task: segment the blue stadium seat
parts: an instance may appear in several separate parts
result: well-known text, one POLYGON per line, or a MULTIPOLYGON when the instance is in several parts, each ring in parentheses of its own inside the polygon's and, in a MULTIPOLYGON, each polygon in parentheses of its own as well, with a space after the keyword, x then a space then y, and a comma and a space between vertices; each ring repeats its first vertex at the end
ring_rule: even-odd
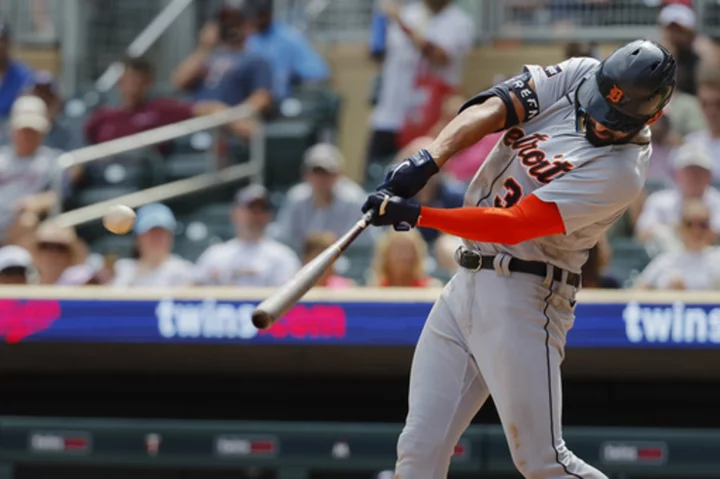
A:
POLYGON ((199 175, 212 171, 216 162, 215 156, 209 152, 197 152, 195 153, 186 153, 172 154, 166 158, 164 166, 164 172, 167 182, 199 175))
POLYGON ((628 281, 643 270, 651 260, 644 246, 640 244, 632 238, 611 238, 610 243, 613 253, 612 261, 608 271, 619 280, 621 284, 627 285, 628 281))
POLYGON ((304 153, 308 148, 316 143, 318 138, 316 125, 312 121, 296 120, 282 120, 268 123, 265 130, 266 138, 266 153, 265 176, 266 184, 270 190, 287 189, 301 180, 301 166, 304 153))

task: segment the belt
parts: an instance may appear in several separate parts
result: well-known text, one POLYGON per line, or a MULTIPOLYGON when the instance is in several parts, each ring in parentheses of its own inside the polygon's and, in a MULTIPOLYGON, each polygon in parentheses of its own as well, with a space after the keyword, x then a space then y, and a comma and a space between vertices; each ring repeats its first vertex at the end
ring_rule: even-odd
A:
MULTIPOLYGON (((495 256, 483 256, 473 251, 462 249, 456 254, 457 263, 462 267, 470 270, 477 271, 484 269, 494 269, 494 260, 495 256)), ((515 258, 511 258, 508 265, 509 271, 530 274, 542 277, 546 277, 548 264, 543 262, 522 260, 515 258)), ((575 273, 567 272, 566 284, 577 288, 581 282, 581 276, 575 273)), ((553 280, 562 283, 562 278, 565 270, 555 267, 553 267, 553 280)))

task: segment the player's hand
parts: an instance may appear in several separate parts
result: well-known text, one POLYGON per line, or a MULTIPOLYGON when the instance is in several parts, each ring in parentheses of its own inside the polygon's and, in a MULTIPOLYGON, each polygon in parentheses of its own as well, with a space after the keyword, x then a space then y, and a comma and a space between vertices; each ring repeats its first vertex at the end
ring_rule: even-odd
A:
POLYGON ((430 154, 427 150, 423 149, 413 155, 391 169, 388 173, 384 181, 377 189, 379 191, 385 191, 402 198, 411 198, 418 194, 427 183, 432 176, 439 172, 439 168, 430 154))
POLYGON ((373 226, 384 226, 393 225, 396 230, 401 231, 406 231, 416 226, 420 215, 420 205, 411 202, 397 196, 392 196, 386 192, 376 192, 369 196, 362 208, 363 213, 373 210, 375 214, 371 223, 373 226))

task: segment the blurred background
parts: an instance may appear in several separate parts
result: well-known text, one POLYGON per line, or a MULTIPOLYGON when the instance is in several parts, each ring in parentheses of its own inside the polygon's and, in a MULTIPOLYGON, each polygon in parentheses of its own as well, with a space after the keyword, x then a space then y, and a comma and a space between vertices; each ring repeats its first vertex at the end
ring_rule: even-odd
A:
MULTIPOLYGON (((720 2, 713 0, 0 0, 0 359, 0 478, 245 478, 313 479, 393 477, 394 445, 407 410, 407 380, 412 351, 432 302, 457 268, 452 256, 460 240, 425 229, 400 234, 376 229, 364 233, 303 302, 268 332, 258 332, 249 321, 252 308, 355 223, 367 193, 380 182, 389 166, 428 144, 468 97, 520 72, 524 64, 554 65, 575 55, 603 58, 622 43, 640 37, 661 41, 678 59, 678 90, 661 120, 653 124, 653 156, 646 190, 591 252, 583 273, 584 288, 567 348, 564 416, 570 448, 614 478, 720 478, 720 385, 720 298, 720 189, 720 2), (102 226, 101 217, 115 204, 129 205, 139 214, 132 232, 114 236, 102 226)), ((517 478, 491 402, 456 448, 450 478, 517 478)), ((458 155, 415 199, 423 205, 460 207, 465 188, 499 138, 498 132, 458 155)))

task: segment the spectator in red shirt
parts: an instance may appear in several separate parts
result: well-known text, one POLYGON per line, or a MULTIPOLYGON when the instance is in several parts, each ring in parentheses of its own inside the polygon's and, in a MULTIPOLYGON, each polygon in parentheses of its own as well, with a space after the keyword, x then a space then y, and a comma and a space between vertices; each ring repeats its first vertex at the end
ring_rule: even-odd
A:
MULTIPOLYGON (((173 98, 150 98, 149 94, 154 84, 154 70, 150 62, 142 58, 127 58, 124 62, 125 69, 117 84, 121 99, 120 107, 105 107, 97 109, 85 125, 85 135, 88 143, 94 144, 108 141, 142 132, 189 119, 193 117, 215 113, 228 107, 219 101, 203 101, 195 103, 186 103, 173 98)), ((254 131, 253 123, 249 120, 235 122, 229 126, 232 132, 238 136, 247 137, 254 131)))

